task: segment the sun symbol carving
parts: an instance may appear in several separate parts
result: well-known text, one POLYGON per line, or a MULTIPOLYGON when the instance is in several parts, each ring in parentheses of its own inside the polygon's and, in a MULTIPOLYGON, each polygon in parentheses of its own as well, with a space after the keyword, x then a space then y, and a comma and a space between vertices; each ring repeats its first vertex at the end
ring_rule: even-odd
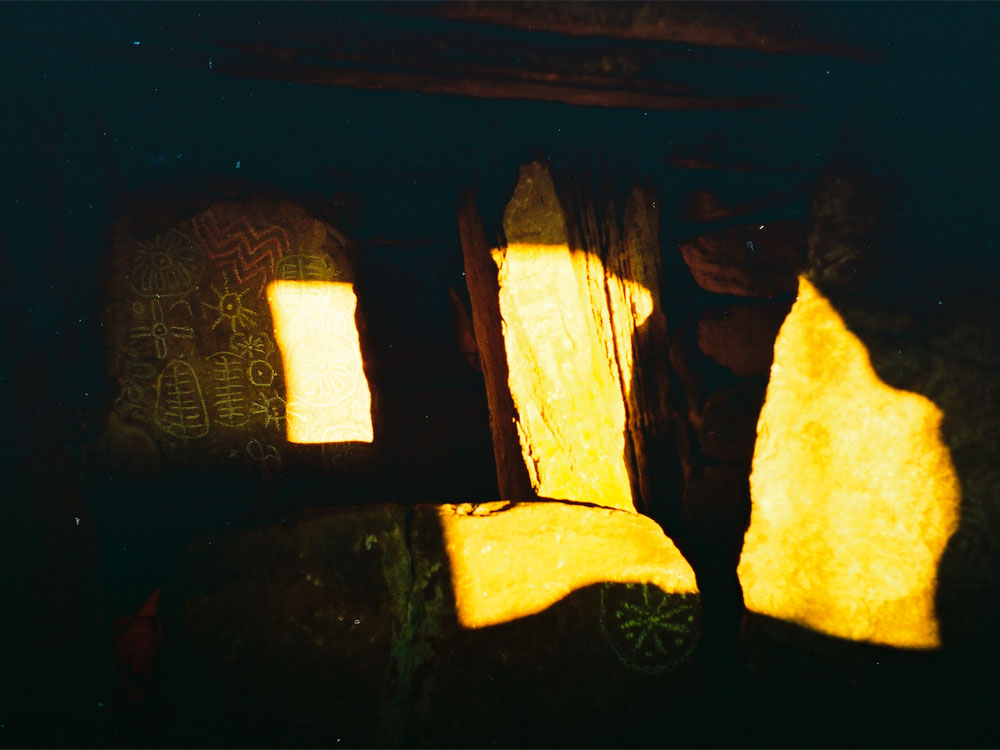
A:
POLYGON ((264 428, 273 426, 280 429, 282 421, 286 418, 286 404, 285 399, 277 395, 272 395, 262 394, 252 402, 250 412, 254 415, 260 415, 264 417, 264 428))
POLYGON ((148 241, 135 240, 132 257, 132 265, 128 277, 133 289, 145 297, 176 296, 192 290, 204 271, 204 258, 195 249, 194 243, 185 235, 174 228, 148 241))
POLYGON ((695 594, 669 594, 657 586, 648 584, 606 584, 601 595, 602 627, 612 647, 622 661, 631 668, 650 673, 661 672, 689 659, 697 642, 700 625, 700 597, 695 594))
POLYGON ((222 292, 211 284, 211 288, 219 300, 213 305, 203 301, 202 305, 216 312, 218 316, 212 325, 213 331, 222 321, 228 321, 234 334, 237 327, 250 328, 255 324, 256 312, 245 305, 242 299, 250 290, 241 292, 230 290, 229 280, 225 272, 222 272, 223 286, 222 292))
POLYGON ((346 337, 331 337, 325 338, 312 338, 295 342, 289 350, 290 369, 295 373, 294 390, 296 398, 316 406, 327 406, 334 405, 350 397, 356 389, 360 374, 360 363, 356 355, 357 347, 346 337))

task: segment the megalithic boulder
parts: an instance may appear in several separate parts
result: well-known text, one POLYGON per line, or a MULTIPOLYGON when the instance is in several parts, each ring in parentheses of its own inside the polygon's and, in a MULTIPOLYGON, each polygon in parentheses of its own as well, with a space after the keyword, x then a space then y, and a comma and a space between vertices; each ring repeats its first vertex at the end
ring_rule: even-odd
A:
POLYGON ((648 191, 635 187, 618 210, 613 202, 602 205, 578 183, 558 191, 547 166, 536 162, 522 166, 502 220, 502 238, 489 242, 472 195, 460 211, 459 222, 476 337, 490 405, 501 497, 518 500, 540 497, 580 501, 629 510, 649 507, 652 491, 647 482, 648 444, 665 433, 667 421, 666 323, 660 304, 660 256, 656 199, 648 191))

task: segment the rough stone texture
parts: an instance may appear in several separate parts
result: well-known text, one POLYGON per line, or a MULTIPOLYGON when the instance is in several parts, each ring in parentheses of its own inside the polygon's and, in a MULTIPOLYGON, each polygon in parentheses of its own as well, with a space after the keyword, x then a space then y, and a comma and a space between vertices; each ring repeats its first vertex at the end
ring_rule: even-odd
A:
POLYGON ((632 508, 631 486, 624 458, 625 409, 614 355, 603 315, 595 320, 594 307, 606 296, 600 258, 571 249, 568 225, 547 169, 538 163, 523 167, 502 222, 507 245, 491 251, 497 270, 509 378, 508 383, 515 406, 521 451, 534 489, 539 496, 607 504, 612 507, 632 508), (599 288, 589 284, 595 274, 599 288))
POLYGON ((707 190, 702 189, 696 191, 689 197, 684 210, 684 216, 687 220, 697 222, 709 222, 731 217, 733 213, 733 209, 724 205, 720 198, 707 190))
POLYGON ((524 165, 503 218, 504 243, 489 250, 492 267, 484 261, 485 235, 470 203, 462 210, 463 246, 478 347, 481 352, 493 419, 501 497, 524 497, 523 472, 526 468, 532 495, 589 502, 628 510, 648 502, 649 488, 645 486, 646 442, 665 430, 667 380, 654 355, 664 347, 666 326, 659 304, 659 255, 655 201, 642 190, 633 190, 625 201, 620 228, 613 206, 598 212, 591 197, 578 189, 561 199, 546 166, 536 163, 524 165), (517 460, 508 418, 513 421, 521 458, 517 460), (506 484, 517 494, 507 495, 506 484))
POLYGON ((885 188, 868 178, 847 175, 826 179, 812 200, 812 226, 807 240, 809 269, 812 280, 828 290, 857 288, 870 282, 884 266, 885 247, 879 236, 885 228, 886 220, 882 212, 874 209, 884 203, 880 193, 885 188))
POLYGON ((734 566, 739 557, 740 543, 750 519, 749 489, 747 471, 743 466, 712 465, 699 467, 690 472, 684 494, 684 509, 696 548, 697 563, 708 567, 719 568, 734 566))
POLYGON ((778 221, 760 225, 741 226, 704 234, 680 245, 680 250, 698 286, 712 292, 749 297, 771 298, 795 293, 798 271, 803 264, 806 248, 806 229, 802 223, 794 221, 778 221))
POLYGON ((161 602, 170 649, 164 654, 164 677, 178 714, 169 740, 179 745, 325 746, 394 743, 378 733, 399 725, 397 687, 403 656, 398 650, 409 636, 408 601, 414 589, 412 564, 405 537, 406 510, 394 505, 358 510, 316 513, 279 525, 203 541, 190 551, 177 581, 166 587, 161 602))
POLYGON ((164 688, 174 704, 174 720, 161 739, 170 744, 281 746, 429 746, 657 744, 669 716, 671 736, 694 739, 699 726, 700 679, 691 657, 700 633, 700 605, 690 567, 652 521, 635 514, 601 508, 548 502, 404 508, 389 505, 311 513, 286 520, 283 524, 204 541, 191 552, 179 578, 163 592, 162 609, 168 646, 164 659, 164 688), (531 605, 488 627, 465 627, 461 613, 465 596, 487 595, 510 605, 531 605))
POLYGON ((756 429, 761 407, 764 401, 766 384, 760 380, 745 380, 731 388, 713 394, 706 402, 701 418, 699 436, 702 451, 716 460, 750 468, 756 439, 756 429))
POLYGON ((781 201, 782 197, 780 193, 772 191, 762 198, 747 201, 732 205, 726 203, 717 195, 705 189, 701 189, 693 192, 687 201, 683 210, 683 217, 689 221, 701 223, 707 223, 730 218, 757 211, 763 211, 773 207, 781 201))
MULTIPOLYGON (((602 216, 595 211, 593 198, 576 185, 574 202, 580 226, 571 225, 575 244, 586 249, 590 258, 603 258, 606 307, 605 338, 613 341, 614 351, 608 354, 609 361, 616 361, 620 388, 626 403, 625 459, 631 480, 633 500, 639 509, 648 513, 662 490, 651 477, 658 469, 653 465, 661 461, 656 449, 669 435, 671 380, 662 354, 669 346, 666 320, 660 295, 662 281, 657 200, 648 190, 633 187, 625 198, 619 225, 616 208, 609 203, 602 216)), ((603 310, 600 297, 592 302, 596 311, 603 310)))
MULTIPOLYGON (((283 359, 310 360, 320 355, 304 344, 288 344, 283 352, 277 339, 269 300, 271 282, 306 282, 271 302, 286 306, 318 291, 298 293, 310 282, 331 282, 350 309, 313 321, 330 329, 327 342, 338 336, 357 351, 355 297, 348 285, 354 282, 346 239, 335 229, 309 215, 293 203, 263 199, 220 200, 190 218, 148 232, 127 216, 114 229, 114 250, 108 286, 107 321, 107 368, 119 386, 102 444, 108 469, 151 474, 166 466, 190 468, 223 467, 259 476, 275 475, 289 458, 322 468, 330 459, 319 445, 292 445, 286 438, 286 400, 289 396, 283 359)), ((308 398, 314 403, 356 403, 365 411, 360 394, 369 392, 359 358, 337 362, 334 373, 308 398)), ((294 413, 320 408, 302 401, 294 413)), ((371 419, 370 408, 357 418, 371 419)))
POLYGON ((1000 454, 1000 381, 996 376, 1000 363, 1000 308, 995 301, 955 295, 929 300, 925 308, 913 307, 907 316, 887 313, 878 300, 840 299, 830 292, 846 324, 864 344, 875 372, 884 383, 930 400, 941 413, 940 436, 956 472, 960 494, 957 523, 937 567, 935 609, 945 650, 958 653, 977 669, 1000 663, 1000 650, 988 635, 1000 624, 1000 504, 996 488, 1000 486, 1000 466, 994 458, 1000 454))
POLYGON ((621 517, 621 511, 557 503, 549 507, 532 504, 513 505, 498 503, 477 506, 446 507, 441 513, 445 544, 450 558, 459 622, 468 627, 481 627, 540 612, 580 587, 611 580, 621 583, 654 583, 667 591, 692 594, 696 589, 691 568, 655 523, 634 513, 621 517))
POLYGON ((698 345, 703 354, 742 377, 768 375, 773 357, 773 343, 782 323, 790 308, 790 304, 776 303, 761 305, 734 305, 704 310, 698 323, 698 345))
MULTIPOLYGON (((857 744, 856 726, 865 726, 865 744, 891 746, 994 746, 1000 740, 992 710, 996 695, 988 689, 1000 664, 1000 505, 996 488, 1000 486, 1000 379, 1000 312, 989 280, 966 273, 956 290, 948 276, 955 264, 936 265, 930 277, 920 266, 930 256, 911 246, 898 247, 881 239, 896 212, 883 210, 885 186, 853 175, 825 181, 815 200, 806 279, 818 291, 796 304, 811 307, 812 334, 799 331, 805 348, 793 362, 779 354, 792 346, 783 328, 776 346, 776 364, 762 417, 753 477, 754 520, 747 535, 744 562, 759 561, 766 537, 784 559, 765 578, 780 582, 792 605, 773 610, 773 617, 750 613, 744 639, 747 709, 757 733, 741 741, 747 745, 857 744), (839 637, 822 634, 816 621, 836 613, 839 637), (922 617, 923 646, 902 626, 922 617), (794 402, 777 392, 801 377, 794 402), (879 410, 873 392, 893 397, 888 410, 879 410), (781 497, 764 493, 757 481, 782 488, 781 497), (764 726, 781 726, 781 737, 768 737, 764 726), (784 399, 790 408, 780 414, 770 408, 784 399), (828 399, 830 408, 821 417, 816 403, 828 399), (942 472, 930 468, 936 460, 951 466, 942 472), (865 375, 844 369, 851 360, 865 375), (875 644, 907 642, 907 649, 875 644), (923 420, 913 413, 915 404, 925 410, 923 420)), ((749 607, 760 610, 760 595, 740 567, 749 607)))
POLYGON ((935 647, 940 641, 934 601, 937 565, 957 524, 961 489, 952 459, 941 433, 942 411, 923 395, 889 387, 872 369, 868 351, 824 297, 803 278, 798 298, 775 343, 775 362, 760 420, 752 475, 753 517, 738 570, 750 609, 804 624, 818 631, 849 639, 907 647, 935 647))
POLYGON ((499 288, 495 265, 490 257, 490 246, 471 191, 458 211, 458 222, 468 291, 470 296, 474 331, 488 401, 491 431, 499 496, 514 501, 527 501, 536 498, 521 452, 516 423, 516 414, 508 383, 509 374, 505 348, 502 343, 504 339, 503 323, 499 306, 499 288))

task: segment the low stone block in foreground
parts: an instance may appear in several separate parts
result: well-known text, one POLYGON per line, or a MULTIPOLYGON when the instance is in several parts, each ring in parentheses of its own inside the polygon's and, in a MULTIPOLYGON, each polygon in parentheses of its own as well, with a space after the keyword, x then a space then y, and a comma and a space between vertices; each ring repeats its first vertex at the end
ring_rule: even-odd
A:
POLYGON ((700 603, 691 569, 654 522, 634 513, 567 503, 542 503, 404 507, 389 505, 311 512, 277 525, 204 542, 191 551, 177 581, 164 593, 163 608, 171 644, 165 654, 163 687, 175 709, 164 739, 174 744, 236 744, 253 746, 586 745, 659 744, 695 733, 702 684, 691 659, 700 634, 700 603))

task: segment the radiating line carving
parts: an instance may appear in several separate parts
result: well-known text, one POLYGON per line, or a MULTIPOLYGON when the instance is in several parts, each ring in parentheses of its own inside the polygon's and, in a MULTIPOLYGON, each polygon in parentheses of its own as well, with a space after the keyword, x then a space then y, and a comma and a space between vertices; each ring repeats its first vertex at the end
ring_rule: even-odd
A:
POLYGON ((135 239, 131 259, 131 266, 127 274, 128 281, 134 291, 144 297, 170 297, 185 294, 195 288, 204 271, 205 257, 189 237, 176 229, 169 229, 149 241, 135 239))
POLYGON ((651 584, 627 584, 605 583, 601 592, 601 626, 609 643, 622 662, 630 668, 647 673, 658 673, 672 668, 689 659, 698 640, 701 608, 699 595, 667 593, 658 586, 651 584))
POLYGON ((225 272, 222 273, 223 287, 221 291, 212 284, 211 288, 217 299, 215 306, 202 300, 203 306, 215 312, 218 316, 211 326, 213 330, 224 320, 229 323, 231 330, 235 333, 238 327, 249 328, 255 324, 257 312, 243 304, 243 297, 249 291, 235 291, 230 289, 230 282, 225 272))
POLYGON ((266 333, 257 334, 236 332, 230 337, 230 349, 239 356, 251 359, 267 359, 275 350, 275 344, 266 333))
POLYGON ((317 406, 332 406, 342 402, 354 394, 364 376, 360 360, 357 356, 357 343, 348 333, 348 326, 353 324, 339 311, 327 308, 312 316, 305 314, 296 319, 293 330, 301 334, 289 344, 287 358, 294 366, 296 374, 296 399, 317 406))
MULTIPOLYGON (((168 352, 168 337, 189 339, 194 337, 194 329, 189 326, 171 326, 166 323, 161 301, 155 298, 150 301, 150 311, 151 323, 147 326, 133 326, 131 333, 131 339, 137 343, 148 339, 152 342, 155 354, 158 359, 166 359, 168 352)), ((171 305, 170 310, 182 305, 186 307, 190 316, 190 306, 186 301, 180 300, 171 305)))
POLYGON ((273 426, 279 430, 286 417, 286 404, 285 399, 277 395, 269 395, 262 392, 251 404, 251 414, 264 417, 264 424, 265 428, 273 426))

